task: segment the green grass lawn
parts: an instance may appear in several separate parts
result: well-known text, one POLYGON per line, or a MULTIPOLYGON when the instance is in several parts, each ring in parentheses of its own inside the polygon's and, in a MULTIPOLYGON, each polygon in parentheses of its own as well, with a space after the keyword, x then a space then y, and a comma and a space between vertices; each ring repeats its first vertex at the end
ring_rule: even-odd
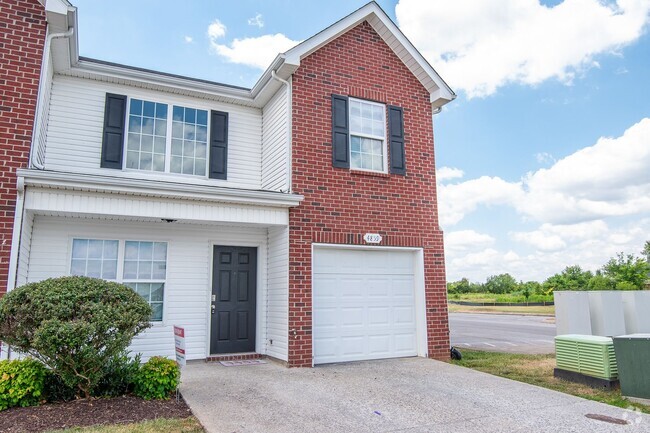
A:
POLYGON ((553 376, 553 370, 555 366, 555 358, 554 354, 546 355, 526 355, 490 352, 471 350, 462 350, 463 359, 459 361, 451 361, 452 363, 488 373, 499 376, 551 389, 584 398, 601 402, 623 408, 635 407, 645 413, 650 413, 650 406, 632 403, 622 397, 619 390, 606 390, 596 389, 583 385, 559 379, 553 376))
MULTIPOLYGON (((487 302, 512 303, 522 303, 526 302, 526 298, 520 293, 497 294, 489 293, 464 293, 460 294, 456 293, 448 294, 448 299, 451 301, 487 302)), ((528 298, 528 302, 553 302, 553 295, 533 295, 528 298)))
POLYGON ((141 433, 203 433, 204 429, 195 417, 180 419, 160 419, 130 424, 74 428, 49 432, 47 433, 141 433))
POLYGON ((512 314, 535 315, 540 315, 555 316, 555 306, 469 306, 453 304, 449 303, 448 308, 449 312, 472 313, 512 314))

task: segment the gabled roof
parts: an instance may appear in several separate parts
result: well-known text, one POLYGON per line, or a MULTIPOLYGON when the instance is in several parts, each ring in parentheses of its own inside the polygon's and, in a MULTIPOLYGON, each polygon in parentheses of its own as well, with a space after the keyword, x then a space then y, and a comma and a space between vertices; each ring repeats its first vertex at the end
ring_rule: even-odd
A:
POLYGON ((432 105, 437 108, 455 99, 456 95, 451 89, 384 11, 375 1, 371 1, 359 9, 294 47, 282 55, 285 65, 297 68, 303 59, 338 37, 365 21, 369 23, 378 34, 429 92, 432 105))
POLYGON ((300 65, 301 60, 366 20, 385 42, 430 93, 430 101, 434 108, 440 108, 457 96, 374 0, 284 53, 279 54, 251 89, 244 89, 213 82, 95 60, 79 57, 76 8, 66 0, 47 0, 45 3, 48 22, 50 26, 49 33, 65 31, 70 28, 75 30, 71 37, 52 40, 53 63, 55 71, 70 75, 92 78, 99 78, 108 81, 139 86, 193 96, 212 98, 252 106, 263 107, 279 88, 282 84, 272 78, 274 71, 279 78, 288 79, 300 65))

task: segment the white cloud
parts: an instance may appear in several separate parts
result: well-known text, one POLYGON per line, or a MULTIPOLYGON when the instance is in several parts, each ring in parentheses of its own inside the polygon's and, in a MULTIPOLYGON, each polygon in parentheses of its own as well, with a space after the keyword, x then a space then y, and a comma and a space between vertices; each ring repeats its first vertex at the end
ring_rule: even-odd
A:
POLYGON ((552 154, 545 152, 539 152, 534 155, 537 162, 541 164, 546 164, 553 163, 556 161, 552 154))
POLYGON ((477 247, 491 245, 495 239, 491 236, 487 234, 479 233, 473 230, 460 230, 446 233, 444 238, 445 242, 445 248, 448 250, 466 250, 471 248, 474 249, 477 247))
POLYGON ((260 28, 264 27, 264 23, 262 15, 258 13, 253 17, 248 19, 248 24, 252 26, 256 26, 260 28))
POLYGON ((453 87, 464 90, 469 97, 482 97, 492 94, 500 87, 510 83, 535 85, 553 77, 567 84, 590 67, 598 67, 595 56, 605 53, 611 53, 637 40, 642 34, 649 19, 650 3, 646 0, 566 0, 552 7, 540 4, 538 0, 502 0, 497 3, 478 0, 461 0, 442 2, 433 2, 429 0, 400 0, 396 6, 396 15, 400 27, 414 44, 453 87))
POLYGON ((436 178, 438 182, 442 182, 448 180, 459 178, 461 178, 464 176, 464 172, 458 168, 446 167, 442 167, 436 170, 436 178))
POLYGON ((580 265, 583 269, 594 271, 602 267, 608 260, 619 252, 639 254, 645 240, 650 238, 650 218, 647 217, 621 224, 615 227, 610 227, 602 221, 598 221, 576 225, 558 226, 546 224, 534 232, 536 236, 547 235, 558 238, 566 244, 563 248, 550 251, 538 249, 528 254, 509 250, 504 254, 497 245, 489 248, 479 245, 465 250, 455 249, 446 249, 447 271, 448 281, 455 281, 465 277, 473 281, 483 281, 490 275, 507 272, 519 280, 534 280, 541 281, 571 265, 580 265))
POLYGON ((650 211, 650 130, 650 118, 646 118, 626 130, 622 136, 615 138, 601 138, 595 145, 584 148, 558 161, 551 167, 528 175, 523 182, 525 193, 514 205, 520 212, 543 222, 560 223, 572 223, 592 220, 608 216, 621 216, 650 211))
POLYGON ((510 183, 498 177, 492 177, 484 176, 482 177, 455 184, 447 184, 439 185, 438 190, 439 214, 441 225, 446 226, 453 225, 461 221, 467 214, 476 210, 479 205, 488 205, 511 204, 514 199, 522 194, 522 189, 520 184, 516 183, 510 183))
POLYGON ((485 205, 506 205, 515 209, 526 218, 552 224, 573 224, 615 216, 624 216, 650 212, 650 118, 645 118, 625 131, 622 136, 615 138, 601 138, 594 144, 557 161, 552 166, 527 174, 520 182, 508 182, 498 177, 483 177, 453 184, 439 185, 439 204, 441 225, 447 227, 458 223, 468 214, 485 205))
POLYGON ((185 35, 187 36, 184 36, 184 39, 185 43, 189 43, 188 44, 193 42, 193 37, 189 36, 185 35))
POLYGON ((212 43, 215 40, 225 36, 227 30, 226 26, 217 19, 216 19, 208 26, 207 33, 212 43))
POLYGON ((514 240, 531 246, 540 251, 559 251, 566 248, 568 244, 593 239, 603 238, 609 234, 609 229, 606 223, 602 220, 596 220, 592 221, 573 224, 558 225, 546 223, 541 225, 537 230, 526 232, 511 232, 510 237, 514 240))
POLYGON ((557 251, 565 248, 566 244, 560 236, 548 234, 541 231, 534 231, 532 232, 517 232, 511 233, 511 237, 516 241, 527 243, 540 251, 557 251))
POLYGON ((298 41, 293 41, 281 33, 264 35, 257 37, 244 38, 240 39, 236 38, 229 44, 223 44, 219 42, 226 34, 227 27, 218 20, 214 20, 209 26, 207 32, 209 38, 211 49, 218 55, 223 57, 230 62, 249 66, 260 69, 266 69, 277 55, 286 51, 300 42, 298 41))

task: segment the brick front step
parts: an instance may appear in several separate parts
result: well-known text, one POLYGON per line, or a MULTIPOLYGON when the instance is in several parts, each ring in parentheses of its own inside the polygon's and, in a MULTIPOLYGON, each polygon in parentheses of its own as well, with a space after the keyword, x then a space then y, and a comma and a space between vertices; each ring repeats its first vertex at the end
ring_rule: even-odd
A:
POLYGON ((251 352, 249 353, 240 353, 226 354, 214 355, 210 356, 205 359, 206 362, 233 361, 238 360, 246 360, 261 359, 266 357, 262 354, 256 353, 251 352))

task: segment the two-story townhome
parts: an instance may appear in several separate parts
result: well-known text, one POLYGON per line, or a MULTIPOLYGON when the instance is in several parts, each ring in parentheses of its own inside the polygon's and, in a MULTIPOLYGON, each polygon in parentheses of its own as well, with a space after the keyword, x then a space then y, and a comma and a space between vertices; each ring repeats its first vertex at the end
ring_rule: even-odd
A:
POLYGON ((432 119, 433 113, 456 96, 377 4, 369 3, 286 52, 279 54, 253 87, 249 89, 79 57, 76 9, 65 0, 47 0, 44 5, 47 30, 29 165, 17 171, 18 194, 8 287, 65 275, 85 275, 126 283, 153 307, 152 327, 134 341, 131 350, 148 355, 174 356, 173 325, 185 327, 187 359, 269 356, 296 367, 344 361, 414 356, 447 358, 449 351, 443 242, 438 222, 432 119))

